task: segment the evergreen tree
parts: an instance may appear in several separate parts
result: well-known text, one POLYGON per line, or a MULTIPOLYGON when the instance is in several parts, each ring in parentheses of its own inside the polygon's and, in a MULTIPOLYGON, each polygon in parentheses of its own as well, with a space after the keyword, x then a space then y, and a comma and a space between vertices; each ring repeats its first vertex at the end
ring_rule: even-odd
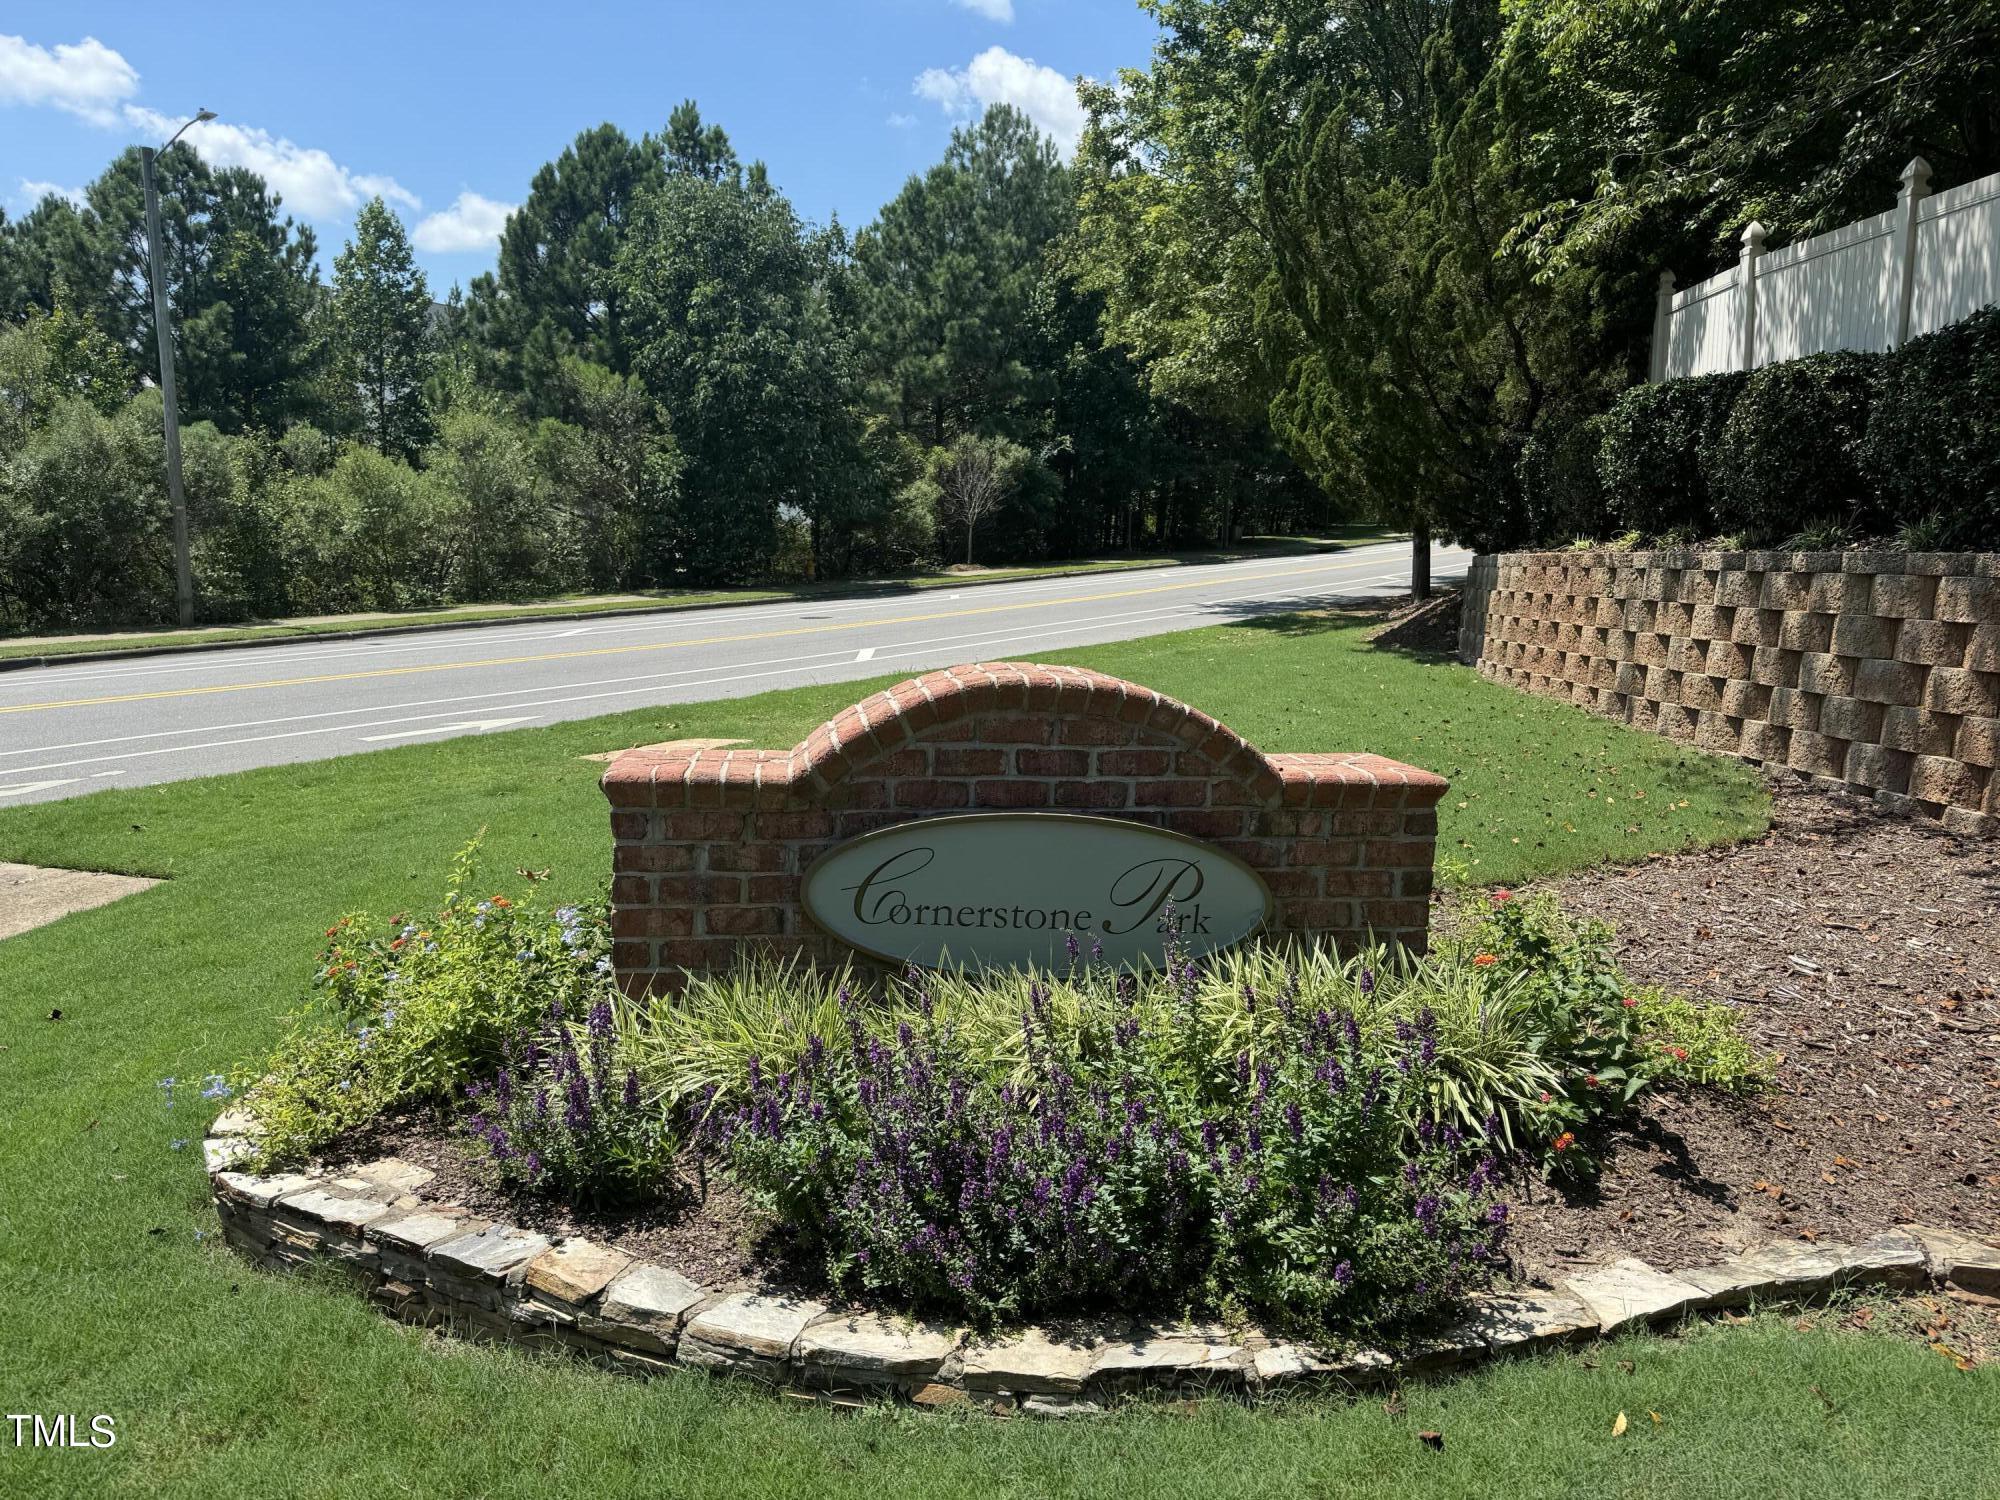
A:
POLYGON ((812 511, 817 461, 842 419, 847 392, 838 345, 823 314, 824 264, 782 195, 754 196, 736 184, 678 172, 644 201, 618 270, 634 315, 636 372, 671 419, 682 456, 676 565, 693 579, 734 582, 761 576, 775 551, 779 508, 812 511))
POLYGON ((550 414, 544 395, 565 357, 583 358, 622 376, 631 372, 626 297, 613 268, 640 197, 664 181, 663 155, 657 141, 633 141, 608 122, 580 134, 559 157, 536 172, 527 198, 503 229, 497 271, 474 280, 467 306, 467 331, 483 352, 482 373, 500 388, 521 394, 530 412, 550 414))
MULTIPOLYGON (((310 327, 318 296, 313 233, 280 214, 282 200, 255 174, 242 168, 212 169, 183 142, 156 159, 162 223, 163 254, 172 308, 181 415, 186 422, 211 421, 224 430, 277 429, 312 415, 319 388, 319 352, 310 327)), ((87 190, 82 212, 51 198, 21 223, 28 300, 52 308, 57 284, 119 345, 144 377, 157 384, 158 364, 138 151, 127 150, 87 190)))
MULTIPOLYGON (((666 170, 671 174, 688 176, 709 184, 741 183, 741 166, 724 130, 718 125, 704 126, 696 101, 686 100, 673 110, 660 141, 666 170)), ((768 189, 768 180, 758 163, 753 169, 753 175, 762 176, 768 189)))
POLYGON ((1017 431, 1024 423, 1019 407, 1044 386, 1029 358, 1031 304, 1050 248, 1069 226, 1072 211, 1067 174, 1052 144, 1020 111, 994 105, 978 124, 955 131, 943 162, 908 183, 857 242, 864 360, 883 402, 904 429, 936 447, 967 431, 1017 431))
POLYGON ((414 263, 401 223, 378 197, 363 207, 356 219, 354 238, 336 259, 330 313, 335 368, 343 385, 352 390, 361 434, 383 454, 413 457, 431 437, 431 420, 422 392, 434 359, 430 327, 431 303, 425 275, 414 263))

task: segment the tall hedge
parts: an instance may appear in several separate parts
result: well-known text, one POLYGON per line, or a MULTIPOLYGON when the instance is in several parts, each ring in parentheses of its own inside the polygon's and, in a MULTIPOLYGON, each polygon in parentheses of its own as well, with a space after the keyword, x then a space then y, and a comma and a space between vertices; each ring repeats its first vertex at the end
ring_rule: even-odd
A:
POLYGON ((1860 451, 1883 359, 1878 355, 1843 350, 1764 366, 1751 373, 1718 434, 1701 452, 1701 466, 1713 500, 1715 525, 1723 533, 1740 533, 1754 543, 1775 543, 1816 524, 1839 524, 1862 534, 1880 527, 1885 519, 1877 494, 1862 476, 1860 451))
POLYGON ((1737 371, 1632 387, 1620 395, 1604 418, 1599 469, 1607 506, 1620 520, 1620 529, 1637 530, 1649 536, 1705 537, 1715 532, 1715 504, 1701 459, 1724 427, 1749 377, 1737 371))
POLYGON ((1605 414, 1530 441, 1518 469, 1529 527, 1538 545, 1635 531, 1649 538, 1741 535, 1757 545, 1780 542, 1818 525, 1837 525, 1858 536, 1906 533, 1912 548, 2000 549, 2000 307, 1990 306, 1957 323, 1910 341, 1894 353, 1832 352, 1760 368, 1637 386, 1620 394, 1605 414))
POLYGON ((1613 503, 1600 476, 1600 456, 1609 417, 1599 415, 1529 437, 1523 447, 1517 470, 1529 527, 1535 539, 1551 543, 1603 537, 1622 530, 1619 508, 1613 503))
POLYGON ((1948 548, 2000 548, 2000 308, 1989 306, 1967 319, 1911 341, 1884 359, 1881 384, 1867 424, 1860 455, 1864 475, 1897 525, 1930 522, 1935 545, 1948 548))

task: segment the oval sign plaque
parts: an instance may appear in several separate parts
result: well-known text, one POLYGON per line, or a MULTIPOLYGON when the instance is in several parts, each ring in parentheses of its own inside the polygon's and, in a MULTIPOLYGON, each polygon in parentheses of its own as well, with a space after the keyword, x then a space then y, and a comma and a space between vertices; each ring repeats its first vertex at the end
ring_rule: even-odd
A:
POLYGON ((1142 824, 1062 813, 990 813, 929 819, 884 829, 837 846, 813 862, 802 887, 805 910, 818 925, 845 943, 876 958, 934 968, 959 965, 1060 967, 1067 962, 1066 940, 1073 935, 1086 954, 1100 944, 1103 958, 1117 965, 1157 966, 1164 954, 1170 905, 1188 951, 1204 954, 1247 938, 1269 920, 1273 902, 1264 882, 1249 866, 1209 844, 1142 824))

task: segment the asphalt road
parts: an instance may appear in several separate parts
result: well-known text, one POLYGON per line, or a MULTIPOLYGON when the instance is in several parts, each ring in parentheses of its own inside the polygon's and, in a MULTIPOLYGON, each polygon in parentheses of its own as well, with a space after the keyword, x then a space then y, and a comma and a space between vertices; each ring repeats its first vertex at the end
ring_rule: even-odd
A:
MULTIPOLYGON (((298 644, 0 673, 0 807, 434 740, 605 714, 636 707, 739 696, 781 687, 873 677, 1217 624, 1286 609, 1394 594, 1408 589, 1407 542, 1334 553, 928 591, 887 598, 762 605, 456 630, 374 640, 298 644)), ((1433 552, 1433 571, 1441 583, 1462 575, 1470 554, 1442 546, 1433 552)))

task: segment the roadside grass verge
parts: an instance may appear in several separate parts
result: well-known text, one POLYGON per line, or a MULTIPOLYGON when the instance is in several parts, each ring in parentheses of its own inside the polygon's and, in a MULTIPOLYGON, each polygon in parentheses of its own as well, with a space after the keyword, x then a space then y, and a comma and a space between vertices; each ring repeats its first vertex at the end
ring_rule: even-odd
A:
MULTIPOLYGON (((1620 1378, 1612 1358, 1531 1360, 1409 1393, 1393 1417, 1374 1399, 1250 1413, 1222 1406, 1134 1413, 1100 1424, 996 1424, 882 1415, 842 1420, 692 1377, 641 1386, 504 1351, 437 1345, 386 1323, 340 1286, 258 1274, 215 1244, 198 1143, 214 1107, 183 1086, 168 1110, 158 1080, 200 1078, 269 1051, 303 993, 326 925, 343 911, 415 909, 435 896, 457 847, 486 826, 486 879, 497 892, 545 869, 555 896, 588 897, 606 881, 609 838, 592 752, 695 734, 784 746, 887 678, 689 705, 25 807, 0 814, 0 858, 166 876, 156 889, 0 943, 0 1268, 12 1293, 0 1345, 4 1411, 116 1415, 120 1442, 110 1453, 14 1451, 0 1426, 0 1493, 579 1495, 1273 1494, 1278 1493, 1854 1495, 1952 1490, 1993 1463, 1994 1380, 1880 1336, 1795 1335, 1781 1322, 1622 1351, 1639 1373, 1620 1378), (1425 1428, 1447 1434, 1443 1454, 1416 1442, 1425 1428), (1609 1438, 1619 1408, 1636 1430, 1609 1438)), ((1272 750, 1378 750, 1450 775, 1441 846, 1481 880, 1509 880, 1755 834, 1767 818, 1763 790, 1748 770, 1486 682, 1462 668, 1369 648, 1358 623, 1297 616, 1054 654, 1184 696, 1272 750)))
POLYGON ((94 655, 105 652, 232 645, 250 642, 393 632, 422 627, 508 623, 844 597, 885 596, 933 589, 1185 566, 1339 551, 1405 539, 1401 533, 1361 526, 1335 529, 1329 536, 1248 538, 1239 546, 1189 553, 1077 560, 1032 566, 961 572, 941 571, 783 587, 710 590, 657 590, 608 595, 566 595, 514 605, 467 605, 416 611, 264 621, 183 631, 173 629, 0 638, 0 661, 94 655))

